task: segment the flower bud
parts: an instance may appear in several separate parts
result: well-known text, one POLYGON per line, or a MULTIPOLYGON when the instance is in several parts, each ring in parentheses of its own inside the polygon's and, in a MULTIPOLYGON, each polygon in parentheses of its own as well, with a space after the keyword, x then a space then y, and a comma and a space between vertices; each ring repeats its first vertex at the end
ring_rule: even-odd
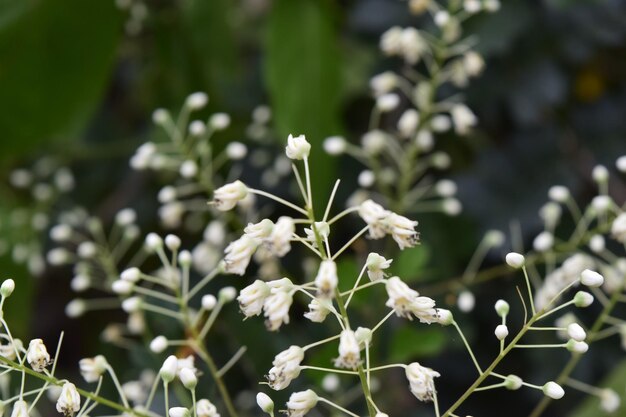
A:
POLYGON ((475 303, 475 298, 472 292, 465 290, 460 293, 457 300, 457 305, 460 311, 465 313, 469 313, 474 309, 475 303))
POLYGON ((124 281, 134 283, 138 281, 141 275, 141 271, 137 268, 136 267, 132 267, 125 270, 121 273, 120 277, 122 281, 124 281))
POLYGON ((145 242, 145 246, 149 249, 154 251, 155 250, 163 246, 163 241, 161 237, 155 233, 149 233, 146 237, 145 242))
POLYGON ((584 308, 589 306, 593 303, 594 299, 594 298, 590 293, 583 291, 578 291, 575 295, 573 299, 576 307, 584 308))
POLYGON ((436 311, 437 312, 435 322, 436 322, 441 325, 446 326, 451 325, 454 321, 453 315, 451 311, 446 309, 437 308, 436 311))
POLYGON ((604 277, 597 272, 587 269, 585 269, 581 274, 581 280, 582 284, 591 287, 600 287, 604 282, 604 277))
POLYGON ((338 136, 333 136, 325 139, 323 143, 323 150, 330 155, 339 155, 345 152, 346 148, 347 148, 347 144, 346 140, 342 137, 338 136))
POLYGON ((506 377, 505 381, 505 388, 509 390, 517 390, 521 387, 523 382, 521 378, 515 375, 511 374, 506 377))
POLYGON ((131 297, 122 301, 122 308, 125 312, 130 313, 136 312, 140 310, 141 308, 142 303, 142 299, 139 297, 131 297))
POLYGON ((605 166, 601 165, 598 165, 593 168, 592 173, 592 178, 598 183, 605 183, 608 181, 609 177, 609 172, 605 166))
POLYGON ((181 241, 179 237, 172 234, 168 234, 165 238, 165 243, 167 247, 170 251, 176 251, 180 248, 181 244, 181 241))
POLYGON ((176 376, 177 371, 178 367, 178 359, 173 355, 169 355, 164 362, 159 372, 159 374, 163 381, 168 383, 174 380, 176 376))
POLYGON ((562 387, 556 383, 552 381, 550 381, 544 385, 542 389, 545 395, 553 399, 561 399, 564 395, 564 391, 562 387))
POLYGON ((0 287, 0 295, 4 298, 8 298, 13 292, 15 288, 15 283, 13 279, 8 279, 4 281, 0 287))
POLYGON ((509 333, 508 328, 506 325, 501 324, 496 327, 494 333, 498 340, 503 340, 507 337, 509 333))
POLYGON ((122 295, 127 295, 131 293, 133 289, 134 285, 133 282, 132 282, 125 280, 120 280, 122 279, 114 281, 111 285, 112 291, 117 294, 122 295))
POLYGON ((294 137, 290 134, 288 138, 288 143, 286 147, 286 154, 288 158, 295 160, 300 160, 308 158, 310 152, 311 146, 306 139, 304 135, 301 135, 294 137))
POLYGON ((259 392, 256 397, 256 400, 258 405, 264 412, 268 414, 272 414, 274 409, 274 403, 270 397, 266 394, 261 392, 259 392))
POLYGON ((589 347, 587 343, 585 342, 579 341, 573 340, 575 339, 571 339, 567 342, 566 347, 570 352, 579 353, 585 353, 588 351, 589 347))
POLYGON ((196 386, 198 381, 194 371, 190 368, 184 368, 179 372, 179 377, 181 381, 185 387, 186 388, 190 390, 194 390, 196 386))
POLYGON ((74 299, 67 304, 65 310, 66 315, 70 318, 77 318, 83 315, 87 310, 87 303, 82 299, 74 299))
POLYGON ((511 252, 506 255, 506 263, 510 266, 514 268, 518 269, 524 266, 525 262, 525 257, 519 253, 511 252))
POLYGON ((192 263, 192 256, 190 252, 186 250, 184 250, 180 252, 178 259, 181 266, 186 267, 190 267, 192 263))
POLYGON ((218 294, 218 297, 221 302, 225 303, 233 301, 236 297, 237 296, 237 292, 235 288, 231 286, 229 286, 221 289, 218 294))
POLYGON ((208 102, 208 95, 203 92, 196 92, 191 94, 186 98, 185 105, 192 110, 198 110, 204 107, 208 102))
POLYGON ((570 197, 570 193, 568 188, 564 186, 557 185, 551 187, 548 192, 549 198, 554 201, 559 203, 563 203, 567 201, 570 197))
POLYGON ((577 323, 572 323, 568 325, 567 329, 567 333, 570 338, 580 342, 584 341, 586 338, 586 333, 584 329, 577 323))
POLYGON ((183 407, 173 407, 169 409, 169 417, 191 417, 191 413, 190 412, 187 408, 183 407))
POLYGON ((510 309, 509 303, 504 300, 500 299, 495 303, 495 309, 499 317, 504 317, 509 313, 510 309))
POLYGON ((71 416, 80 410, 80 397, 74 384, 66 382, 63 386, 59 397, 56 404, 56 408, 58 412, 63 414, 66 416, 71 416))
POLYGON ((215 296, 210 294, 208 294, 203 296, 201 300, 201 304, 202 308, 208 311, 212 310, 215 306, 217 304, 217 300, 215 296))
POLYGON ((161 353, 166 349, 168 345, 168 341, 166 337, 162 335, 160 335, 156 337, 150 342, 149 349, 154 353, 161 353))

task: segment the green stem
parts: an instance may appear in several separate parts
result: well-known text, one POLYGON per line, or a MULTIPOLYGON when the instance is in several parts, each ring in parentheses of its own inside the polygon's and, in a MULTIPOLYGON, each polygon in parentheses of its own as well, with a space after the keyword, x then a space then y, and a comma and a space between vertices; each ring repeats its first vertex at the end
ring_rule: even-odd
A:
MULTIPOLYGON (((115 402, 99 396, 79 388, 77 388, 78 393, 82 396, 98 403, 124 413, 128 413, 140 417, 150 417, 146 414, 135 410, 134 409, 125 407, 115 402)), ((48 376, 42 373, 37 372, 27 367, 2 356, 0 356, 0 362, 4 363, 16 370, 37 378, 52 385, 58 386, 62 386, 64 382, 54 377, 48 376)))

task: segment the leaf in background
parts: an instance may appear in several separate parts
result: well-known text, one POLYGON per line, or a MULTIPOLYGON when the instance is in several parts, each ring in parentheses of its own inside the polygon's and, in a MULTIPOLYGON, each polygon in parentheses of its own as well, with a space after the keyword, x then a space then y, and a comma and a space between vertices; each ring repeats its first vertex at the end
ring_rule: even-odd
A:
POLYGON ((23 0, 33 6, 15 18, 3 20, 0 31, 0 124, 3 128, 3 138, 0 142, 0 154, 6 155, 6 150, 21 151, 31 149, 52 137, 72 136, 82 127, 98 104, 114 62, 117 44, 121 34, 120 23, 120 14, 115 8, 114 2, 109 0, 48 0, 36 2, 23 0))
POLYGON ((394 331, 390 345, 389 360, 392 362, 407 363, 418 357, 431 356, 440 353, 446 342, 446 337, 440 329, 436 328, 419 328, 420 323, 413 323, 394 331))
MULTIPOLYGON (((341 98, 341 69, 337 35, 334 20, 335 16, 331 1, 323 0, 276 0, 273 5, 270 17, 267 38, 267 54, 265 62, 265 75, 276 125, 281 138, 284 142, 288 134, 305 134, 313 146, 311 159, 314 193, 318 201, 324 201, 335 176, 335 162, 321 150, 321 143, 325 137, 336 134, 341 134, 339 111, 341 98)), ((323 210, 319 202, 316 207, 318 212, 323 210)))
POLYGON ((611 388, 616 391, 622 400, 619 408, 613 413, 607 413, 600 408, 600 400, 594 396, 590 396, 576 409, 570 414, 570 417, 597 417, 622 416, 626 415, 626 401, 624 401, 624 395, 626 388, 626 360, 624 360, 615 367, 613 371, 599 386, 605 388, 611 388))
POLYGON ((420 276, 420 272, 424 269, 430 256, 429 248, 425 243, 416 247, 404 250, 400 252, 393 261, 391 268, 392 274, 400 277, 404 280, 409 282, 419 280, 420 276))

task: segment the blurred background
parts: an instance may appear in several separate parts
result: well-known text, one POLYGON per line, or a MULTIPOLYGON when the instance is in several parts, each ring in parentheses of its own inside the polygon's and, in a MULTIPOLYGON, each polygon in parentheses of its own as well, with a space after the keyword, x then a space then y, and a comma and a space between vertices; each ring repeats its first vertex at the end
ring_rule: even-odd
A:
MULTIPOLYGON (((156 183, 147 175, 134 173, 128 166, 129 155, 141 144, 157 136, 150 116, 160 106, 176 112, 190 92, 205 91, 211 96, 207 112, 222 111, 232 115, 232 127, 220 135, 217 146, 243 139, 254 108, 262 103, 271 106, 277 146, 291 133, 303 133, 318 151, 314 161, 321 175, 316 181, 329 186, 331 178, 342 178, 346 190, 355 185, 358 167, 322 155, 321 144, 325 137, 340 134, 355 142, 366 129, 373 100, 368 89, 369 78, 395 64, 382 58, 377 46, 381 34, 392 26, 425 25, 422 17, 410 15, 406 2, 395 0, 117 0, 0 0, 0 174, 6 180, 11 170, 28 165, 49 154, 76 174, 76 190, 56 202, 60 208, 79 203, 109 221, 119 209, 129 206, 137 208, 143 230, 157 229, 156 183)), ((486 71, 467 89, 467 103, 479 118, 478 127, 468 139, 443 138, 442 145, 453 160, 451 176, 458 184, 464 212, 452 220, 439 214, 418 218, 427 253, 404 263, 423 280, 431 284, 461 274, 484 231, 495 228, 508 232, 512 219, 519 219, 527 243, 542 227, 537 211, 545 201, 548 188, 555 183, 568 186, 579 201, 586 201, 595 191, 590 171, 598 162, 609 166, 626 151, 626 3, 621 0, 506 0, 498 13, 473 17, 465 27, 479 39, 477 50, 486 58, 486 71)), ((37 279, 13 262, 10 250, 1 259, 2 275, 16 278, 19 290, 8 307, 16 334, 25 340, 35 335, 55 341, 61 329, 67 333, 61 365, 66 373, 76 372, 76 360, 95 353, 101 328, 116 315, 90 315, 79 320, 68 320, 62 311, 71 297, 68 284, 72 271, 54 267, 37 279)), ((398 360, 416 359, 450 376, 441 388, 440 401, 447 405, 473 381, 466 355, 456 338, 428 328, 416 334, 407 326, 390 329, 389 355, 398 360)), ((492 338, 493 302, 504 293, 513 297, 512 276, 481 287, 475 312, 463 319, 473 342, 492 338)), ((487 404, 478 394, 467 403, 477 416, 526 415, 541 395, 524 390, 490 397, 487 404)), ((402 374, 382 381, 388 404, 396 404, 390 415, 429 415, 433 412, 410 396, 402 374)), ((23 237, 12 210, 31 201, 4 182, 0 186, 0 231, 5 230, 3 246, 23 237)), ((528 354, 511 365, 510 372, 534 369, 529 377, 540 382, 557 373, 562 359, 528 354)), ((613 342, 595 356, 593 368, 579 367, 581 379, 596 381, 621 362, 619 347, 613 342)), ((262 375, 274 354, 287 343, 282 332, 270 343, 257 349, 247 363, 249 374, 262 375)), ((599 415, 596 408, 569 398, 550 410, 549 415, 599 415)), ((245 322, 250 341, 265 335, 261 322, 245 322)), ((478 347, 479 357, 487 361, 493 356, 495 343, 478 347)), ((625 201, 626 188, 617 182, 611 185, 617 201, 625 201)), ((107 356, 122 363, 128 360, 125 352, 111 348, 107 356)), ((488 264, 499 264, 506 249, 489 254, 488 264)), ((233 347, 227 331, 221 344, 233 347)), ((232 321, 241 320, 236 311, 230 311, 232 321)), ((232 386, 244 385, 232 376, 232 386)))

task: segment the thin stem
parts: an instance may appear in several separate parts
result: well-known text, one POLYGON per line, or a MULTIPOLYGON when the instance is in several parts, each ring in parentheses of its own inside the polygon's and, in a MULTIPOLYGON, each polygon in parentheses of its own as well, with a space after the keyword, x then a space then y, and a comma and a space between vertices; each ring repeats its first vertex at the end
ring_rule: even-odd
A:
POLYGON ((248 192, 269 198, 299 212, 304 215, 307 215, 307 211, 283 199, 272 194, 258 189, 248 188, 248 192))
POLYGON ((355 417, 359 417, 357 414, 353 413, 346 409, 327 399, 322 397, 318 397, 318 400, 332 406, 333 407, 343 412, 348 415, 355 417))
POLYGON ((451 322, 459 334, 467 350, 470 355, 473 362, 479 374, 482 374, 482 370, 471 348, 460 327, 456 321, 451 322))
POLYGON ((331 193, 331 195, 327 204, 324 215, 322 221, 326 222, 327 219, 337 190, 340 182, 340 180, 336 180, 335 184, 331 193))
POLYGON ((521 267, 524 274, 525 279, 529 297, 529 299, 532 313, 533 317, 536 313, 536 310, 534 304, 533 296, 530 281, 527 270, 525 265, 521 267))
POLYGON ((129 408, 130 408, 130 406, 127 400, 121 385, 117 377, 115 372, 111 366, 107 362, 106 368, 113 381, 116 388, 124 406, 124 407, 129 408))
POLYGON ((186 301, 190 300, 206 285, 220 273, 223 271, 221 260, 218 264, 219 266, 213 270, 200 280, 187 294, 186 301))
POLYGON ((331 260, 335 260, 339 255, 349 247, 361 236, 366 232, 369 230, 369 225, 363 228, 338 251, 332 256, 331 260))
POLYGON ((354 284, 349 296, 345 304, 346 309, 348 307, 357 287, 360 282, 361 278, 362 278, 367 267, 366 263, 362 268, 357 279, 354 284))
POLYGON ((221 378, 222 377, 232 368, 245 353, 247 350, 247 346, 242 346, 229 361, 218 370, 218 374, 221 378))
POLYGON ((314 370, 326 372, 331 373, 335 373, 351 375, 358 375, 358 371, 351 371, 339 369, 331 368, 319 367, 315 366, 311 366, 305 365, 307 366, 300 366, 300 369, 305 370, 314 370))

